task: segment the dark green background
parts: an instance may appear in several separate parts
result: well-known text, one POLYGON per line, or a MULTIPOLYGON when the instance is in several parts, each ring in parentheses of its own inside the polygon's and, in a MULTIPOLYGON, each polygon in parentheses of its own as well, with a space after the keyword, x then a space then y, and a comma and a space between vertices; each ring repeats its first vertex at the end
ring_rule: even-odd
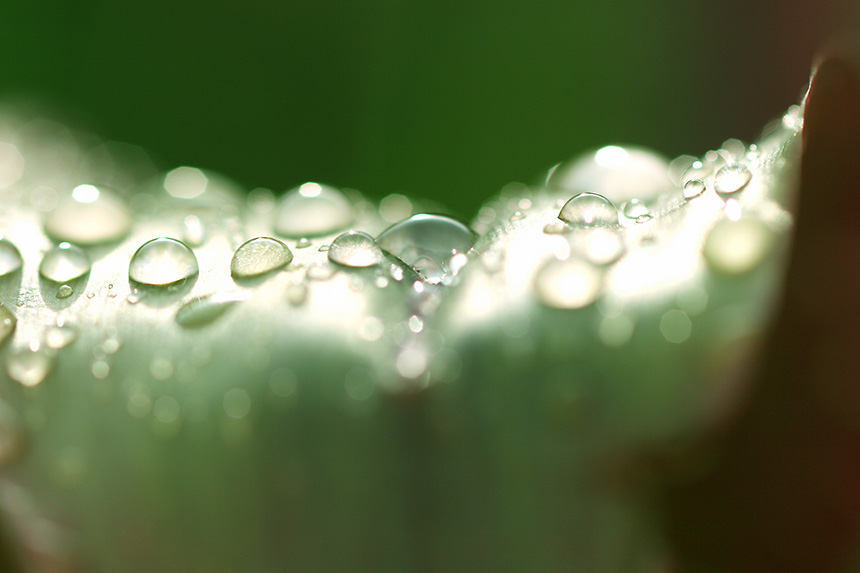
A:
POLYGON ((164 168, 186 163, 223 172, 250 188, 262 185, 279 191, 309 179, 358 188, 377 198, 394 191, 440 200, 467 216, 509 180, 533 180, 542 170, 586 148, 620 141, 649 145, 669 155, 705 152, 729 137, 754 138, 763 124, 796 101, 808 74, 814 50, 844 20, 850 0, 684 1, 675 0, 578 2, 557 0, 498 1, 332 0, 250 4, 223 0, 151 0, 139 2, 38 0, 5 3, 0 14, 0 99, 36 100, 106 137, 143 145, 164 168))

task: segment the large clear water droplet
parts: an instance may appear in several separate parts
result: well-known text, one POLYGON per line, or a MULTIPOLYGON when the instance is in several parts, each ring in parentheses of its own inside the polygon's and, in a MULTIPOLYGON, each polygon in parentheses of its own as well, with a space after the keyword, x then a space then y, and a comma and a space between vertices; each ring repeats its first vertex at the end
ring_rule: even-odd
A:
POLYGON ((347 228, 354 221, 353 203, 340 191, 331 187, 310 182, 288 192, 280 201, 275 212, 274 228, 277 233, 284 236, 297 238, 325 235, 347 228))
POLYGON ((553 259, 545 264, 535 276, 534 283, 535 294, 540 302, 548 307, 562 309, 577 309, 585 307, 595 302, 601 293, 603 285, 603 271, 598 267, 586 261, 578 259, 570 259, 563 261, 553 259))
POLYGON ((250 240, 241 245, 234 254, 231 263, 231 273, 233 277, 241 279, 254 277, 269 273, 288 265, 293 259, 293 253, 282 241, 269 237, 259 237, 250 240))
POLYGON ((714 180, 714 189, 721 197, 725 198, 731 196, 740 191, 749 183, 752 178, 752 173, 746 165, 739 163, 734 163, 725 166, 718 171, 714 180))
POLYGON ((64 299, 69 297, 74 293, 74 289, 70 286, 66 284, 62 284, 58 289, 56 295, 57 299, 64 299))
POLYGON ((53 352, 36 344, 24 349, 20 349, 8 355, 5 363, 6 371, 10 378, 27 387, 34 387, 43 382, 53 368, 55 361, 53 352))
POLYGON ((245 292, 232 292, 230 293, 219 293, 194 299, 184 305, 177 311, 176 320, 182 326, 188 328, 195 328, 207 325, 215 321, 234 305, 247 299, 251 296, 245 292))
POLYGON ((355 231, 350 231, 337 237, 332 243, 328 252, 328 259, 333 262, 347 267, 369 267, 381 264, 385 259, 384 255, 374 239, 366 233, 355 231))
POLYGON ((189 247, 175 239, 163 237, 150 240, 142 245, 134 254, 129 264, 129 277, 132 281, 142 284, 157 286, 166 286, 182 281, 197 275, 199 271, 198 263, 196 257, 189 247))
POLYGON ((83 250, 64 241, 46 253, 42 260, 39 270, 41 275, 45 278, 58 283, 65 283, 76 279, 91 271, 91 262, 89 257, 83 250))
POLYGON ((377 239, 377 244, 383 249, 410 265, 429 283, 438 284, 451 272, 449 265, 451 259, 455 254, 468 252, 472 247, 475 236, 469 228, 456 220, 440 215, 418 214, 387 228, 377 239))
POLYGON ((7 307, 0 303, 0 345, 7 340, 13 332, 16 326, 17 319, 7 307))
POLYGON ((691 199, 702 195, 706 189, 706 183, 701 179, 691 179, 684 184, 683 189, 684 197, 687 199, 691 199))
POLYGON ((61 201, 57 207, 49 214, 45 222, 45 232, 51 237, 59 241, 66 241, 83 245, 90 245, 116 241, 125 236, 130 230, 132 223, 132 216, 123 198, 107 189, 84 183, 74 188, 70 196, 61 201))
POLYGON ((566 202, 559 213, 558 218, 567 223, 574 226, 606 226, 618 224, 618 213, 613 203, 605 197, 599 194, 586 192, 575 196, 566 202))
POLYGON ((17 270, 22 266, 23 262, 21 255, 16 246, 10 241, 6 239, 0 238, 0 278, 17 270))
POLYGON ((750 272, 761 264, 772 251, 776 241, 776 234, 764 221, 750 218, 737 221, 724 220, 715 225, 706 238, 703 248, 703 255, 710 269, 721 274, 738 275, 750 272))

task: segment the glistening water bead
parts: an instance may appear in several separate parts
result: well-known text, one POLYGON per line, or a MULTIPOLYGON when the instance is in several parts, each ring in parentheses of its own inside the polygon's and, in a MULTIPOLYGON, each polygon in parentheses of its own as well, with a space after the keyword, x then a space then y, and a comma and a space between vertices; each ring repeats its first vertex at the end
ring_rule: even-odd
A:
POLYGON ((17 270, 22 266, 23 262, 21 255, 16 246, 10 241, 6 239, 0 238, 0 277, 7 275, 17 270))
POLYGON ((241 245, 235 252, 231 261, 231 273, 234 278, 250 278, 266 274, 284 267, 293 260, 293 253, 282 241, 269 237, 259 237, 250 240, 241 245))
POLYGON ((706 183, 700 179, 691 179, 684 184, 683 189, 684 197, 687 199, 691 199, 702 195, 706 189, 706 183))
POLYGON ((142 245, 134 254, 129 265, 129 278, 137 283, 155 286, 167 286, 187 279, 197 275, 199 271, 198 263, 196 257, 189 247, 175 239, 163 237, 150 240, 142 245))
POLYGON ((332 243, 328 252, 328 259, 337 264, 349 267, 369 267, 381 264, 385 259, 384 254, 373 238, 365 233, 356 231, 349 231, 338 236, 332 243))
POLYGON ((714 179, 714 190, 724 199, 742 190, 750 181, 752 177, 752 173, 746 165, 739 163, 733 163, 722 168, 718 171, 714 179))
POLYGON ((618 213, 613 203, 605 197, 599 194, 586 192, 575 196, 566 202, 558 214, 559 219, 573 226, 606 226, 618 224, 618 213))
POLYGON ((310 181, 287 193, 279 202, 275 212, 274 229, 277 234, 292 238, 311 237, 329 234, 347 228, 354 220, 353 204, 340 190, 310 181))
POLYGON ((89 256, 81 249, 64 241, 45 254, 39 268, 40 274, 45 278, 58 283, 65 283, 79 278, 89 272, 91 268, 91 262, 89 256))

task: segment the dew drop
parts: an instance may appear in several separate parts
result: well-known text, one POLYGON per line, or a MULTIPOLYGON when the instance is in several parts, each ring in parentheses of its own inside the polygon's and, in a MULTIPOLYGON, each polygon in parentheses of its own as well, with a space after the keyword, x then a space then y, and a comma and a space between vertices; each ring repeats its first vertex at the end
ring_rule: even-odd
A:
POLYGON ((234 254, 231 263, 231 273, 233 277, 241 279, 254 277, 269 273, 288 265, 293 259, 293 254, 284 243, 276 239, 268 237, 259 237, 250 240, 241 245, 234 254))
POLYGON ((714 188, 718 195, 725 198, 734 194, 742 190, 750 181, 752 177, 752 173, 745 164, 738 163, 734 163, 725 166, 718 171, 714 180, 714 188))
POLYGON ((473 232, 463 224, 451 218, 439 215, 419 214, 391 226, 378 237, 377 242, 380 247, 412 267, 430 284, 440 284, 451 271, 449 264, 451 257, 457 253, 467 253, 471 248, 475 237, 473 232))
POLYGON ((385 261, 384 255, 374 239, 366 233, 351 230, 338 236, 332 243, 328 253, 328 258, 331 262, 350 267, 369 267, 378 265, 385 261))
POLYGON ((650 209, 644 204, 635 198, 623 204, 622 211, 626 218, 636 220, 643 216, 650 216, 650 209))
POLYGON ((289 237, 311 237, 329 234, 348 227, 355 219, 351 202, 341 191, 331 187, 309 182, 285 194, 276 208, 274 226, 276 233, 289 237))
POLYGON ((5 367, 9 377, 26 387, 35 387, 44 381, 53 368, 55 360, 53 353, 37 344, 32 344, 27 348, 19 349, 7 356, 5 367))
POLYGON ((0 302, 0 344, 6 341, 14 331, 16 326, 17 320, 10 310, 0 302))
POLYGON ((132 281, 142 284, 156 286, 163 286, 170 285, 197 275, 199 271, 197 259, 191 249, 183 243, 171 238, 161 237, 146 242, 136 251, 131 260, 129 267, 129 277, 132 281))
POLYGON ((46 253, 42 260, 39 270, 41 275, 45 278, 55 282, 62 283, 69 282, 78 278, 89 272, 91 268, 91 263, 88 255, 83 250, 64 241, 46 253))
POLYGON ((577 259, 570 259, 563 261, 553 259, 546 263, 538 272, 535 277, 534 284, 535 293, 539 301, 548 307, 562 309, 577 309, 585 307, 596 301, 602 291, 603 283, 603 273, 600 268, 585 261, 577 259))
POLYGON ((709 267, 717 273, 732 275, 740 275, 751 271, 763 262, 771 252, 775 244, 775 232, 763 221, 756 219, 742 219, 738 221, 724 220, 715 225, 706 238, 703 248, 703 255, 709 267))
POLYGON ((698 197, 704 193, 707 187, 705 182, 701 179, 690 179, 684 184, 683 189, 684 196, 686 199, 690 199, 698 197))
POLYGON ((248 300, 249 294, 245 292, 234 292, 230 293, 219 293, 193 299, 178 309, 176 316, 176 320, 179 325, 188 328, 198 328, 212 323, 238 302, 248 300))
POLYGON ((22 266, 23 262, 21 255, 16 246, 10 241, 6 239, 0 238, 0 277, 7 275, 17 270, 22 266))
POLYGON ((63 323, 52 326, 46 331, 45 338, 45 343, 49 348, 56 349, 61 349, 68 346, 78 339, 78 329, 69 324, 63 323))
POLYGON ((73 288, 66 284, 62 284, 58 289, 56 295, 57 299, 64 299, 70 297, 74 292, 73 288))
POLYGON ((301 249, 308 248, 312 246, 312 242, 307 238, 305 237, 301 237, 303 238, 298 239, 295 246, 297 249, 301 249))
POLYGON ((575 196, 566 202, 557 216, 560 220, 574 226, 585 226, 590 227, 614 225, 618 223, 618 216, 616 208, 611 201, 601 195, 587 192, 575 196))
POLYGON ((74 188, 70 196, 60 201, 58 205, 45 219, 45 232, 55 240, 71 242, 82 245, 92 245, 116 241, 124 237, 130 230, 132 223, 132 216, 124 198, 104 187, 87 184, 82 184, 74 188))

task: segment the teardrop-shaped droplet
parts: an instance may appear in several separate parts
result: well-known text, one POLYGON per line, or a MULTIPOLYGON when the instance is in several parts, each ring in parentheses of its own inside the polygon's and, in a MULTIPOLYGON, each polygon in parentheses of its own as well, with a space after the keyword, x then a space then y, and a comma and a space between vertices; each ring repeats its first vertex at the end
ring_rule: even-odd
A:
POLYGON ((776 241, 775 231, 763 221, 751 218, 737 221, 724 220, 715 225, 706 238, 703 248, 703 255, 710 269, 721 274, 738 275, 750 272, 761 264, 772 251, 776 241))
POLYGON ((706 189, 706 183, 701 179, 691 179, 686 182, 683 187, 683 191, 685 199, 691 199, 702 195, 706 189))
POLYGON ((45 232, 54 239, 84 245, 91 245, 116 241, 124 237, 130 230, 132 223, 132 216, 123 198, 110 190, 90 184, 83 184, 74 188, 70 196, 63 200, 59 204, 48 216, 45 222, 45 232))
POLYGON ((16 317, 12 313, 6 306, 0 303, 0 345, 8 339, 15 329, 17 321, 16 317))
POLYGON ((9 377, 26 387, 33 387, 41 384, 52 370, 55 362, 53 351, 37 346, 18 350, 8 355, 5 363, 6 371, 9 377))
POLYGON ((714 181, 714 189, 721 197, 725 198, 734 194, 742 190, 750 181, 752 177, 752 173, 745 164, 737 163, 733 163, 724 167, 717 172, 714 181))
POLYGON ((64 284, 58 288, 57 292, 56 297, 60 299, 64 299, 69 297, 74 294, 74 290, 70 285, 64 284))
POLYGON ((468 252, 472 247, 475 237, 473 232, 463 224, 451 218, 439 215, 418 214, 387 228, 377 239, 377 244, 384 250, 397 257, 412 267, 429 283, 438 284, 451 272, 449 265, 451 257, 455 254, 468 252))
POLYGON ((54 349, 61 349, 73 343, 78 337, 78 329, 68 323, 63 323, 51 327, 46 331, 45 338, 45 342, 48 347, 54 349))
POLYGON ((282 241, 269 237, 257 237, 246 242, 239 247, 234 254, 231 263, 231 273, 233 277, 241 279, 254 277, 269 273, 288 265, 293 259, 293 253, 282 241))
POLYGON ((332 243, 328 253, 328 258, 331 262, 350 267, 369 267, 381 264, 385 259, 383 252, 372 237, 365 233, 357 231, 349 231, 338 236, 332 243))
POLYGON ((198 263, 196 257, 189 247, 176 239, 161 237, 146 242, 137 250, 130 261, 129 270, 129 277, 132 281, 142 284, 157 286, 166 286, 182 281, 197 275, 199 271, 198 263))
POLYGON ((17 270, 22 266, 23 262, 21 255, 16 246, 9 240, 0 238, 0 278, 17 270))
POLYGON ((72 281, 89 272, 91 268, 91 263, 88 255, 83 250, 64 241, 46 253, 40 265, 40 274, 45 278, 58 283, 64 283, 72 281))
POLYGON ((605 197, 599 194, 586 192, 575 196, 566 202, 559 213, 558 218, 567 223, 574 226, 606 226, 618 224, 618 213, 613 203, 605 197))
POLYGON ((329 234, 347 228, 354 220, 353 206, 350 200, 340 191, 331 187, 310 182, 288 192, 280 201, 276 209, 274 227, 278 234, 289 237, 311 237, 329 234))
POLYGON ((194 299, 185 304, 177 311, 176 320, 182 326, 188 328, 196 328, 210 324, 223 315, 226 311, 237 303, 247 300, 251 296, 245 292, 233 292, 229 293, 219 293, 194 299))
POLYGON ((545 264, 534 277, 534 289, 538 300, 543 304, 551 308, 566 309, 577 309, 585 307, 595 302, 601 293, 603 285, 603 271, 599 268, 586 261, 577 259, 570 259, 563 261, 553 259, 545 264))
POLYGON ((646 215, 650 215, 650 209, 643 203, 637 199, 634 198, 624 204, 622 211, 626 218, 636 220, 641 217, 646 215))

